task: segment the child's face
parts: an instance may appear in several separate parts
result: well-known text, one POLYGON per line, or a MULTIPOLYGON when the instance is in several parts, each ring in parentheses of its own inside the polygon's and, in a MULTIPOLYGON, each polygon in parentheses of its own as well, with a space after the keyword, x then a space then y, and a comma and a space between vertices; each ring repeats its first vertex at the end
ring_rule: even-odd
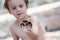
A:
POLYGON ((12 0, 8 1, 9 12, 12 14, 17 18, 22 18, 26 16, 27 5, 25 4, 24 0, 12 0))

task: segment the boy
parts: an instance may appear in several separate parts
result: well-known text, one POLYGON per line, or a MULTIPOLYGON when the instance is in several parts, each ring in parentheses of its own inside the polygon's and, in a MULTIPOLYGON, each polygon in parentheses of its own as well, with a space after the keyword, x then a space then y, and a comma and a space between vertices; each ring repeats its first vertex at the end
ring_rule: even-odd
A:
MULTIPOLYGON (((7 8, 9 12, 16 17, 17 20, 16 21, 15 23, 11 26, 11 32, 14 39, 14 40, 19 40, 20 37, 22 40, 45 40, 45 37, 44 38, 45 30, 42 28, 42 25, 39 23, 39 21, 36 16, 29 16, 29 15, 28 16, 26 10, 27 10, 29 4, 28 0, 5 0, 5 3, 4 6, 5 6, 5 8, 7 8), (22 21, 27 20, 27 22, 29 21, 30 23, 29 23, 30 25, 27 26, 25 25, 26 23, 24 24, 24 22, 22 21), (23 24, 22 23, 23 23, 23 24), (22 24, 22 25, 21 25, 22 24), (24 26, 23 25, 24 25, 24 26)), ((28 23, 27 24, 28 24, 28 23)))

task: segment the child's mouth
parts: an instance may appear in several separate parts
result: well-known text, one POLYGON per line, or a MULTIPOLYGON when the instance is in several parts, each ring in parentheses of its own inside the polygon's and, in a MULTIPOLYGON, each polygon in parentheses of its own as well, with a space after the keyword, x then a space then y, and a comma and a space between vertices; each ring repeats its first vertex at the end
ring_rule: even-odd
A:
POLYGON ((20 13, 16 15, 21 15, 23 13, 20 13))

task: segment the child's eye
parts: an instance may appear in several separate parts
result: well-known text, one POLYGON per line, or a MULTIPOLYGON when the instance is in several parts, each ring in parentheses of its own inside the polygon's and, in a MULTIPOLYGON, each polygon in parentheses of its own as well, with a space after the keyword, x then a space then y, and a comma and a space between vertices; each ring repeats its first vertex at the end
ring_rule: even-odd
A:
POLYGON ((18 6, 22 8, 23 6, 22 5, 18 6))
POLYGON ((17 8, 15 7, 11 8, 14 10, 17 8))

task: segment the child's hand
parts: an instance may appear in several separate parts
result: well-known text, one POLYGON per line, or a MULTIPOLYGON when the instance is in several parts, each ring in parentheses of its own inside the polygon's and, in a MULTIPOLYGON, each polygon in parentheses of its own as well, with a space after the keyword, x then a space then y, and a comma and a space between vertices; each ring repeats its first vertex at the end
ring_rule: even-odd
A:
POLYGON ((26 29, 30 32, 27 32, 27 35, 33 40, 38 40, 38 35, 37 34, 33 32, 31 28, 26 29))
POLYGON ((22 27, 24 33, 25 33, 33 40, 37 40, 38 39, 38 35, 34 32, 33 32, 32 28, 27 27, 29 28, 26 27, 28 26, 23 26, 25 27, 22 27))

